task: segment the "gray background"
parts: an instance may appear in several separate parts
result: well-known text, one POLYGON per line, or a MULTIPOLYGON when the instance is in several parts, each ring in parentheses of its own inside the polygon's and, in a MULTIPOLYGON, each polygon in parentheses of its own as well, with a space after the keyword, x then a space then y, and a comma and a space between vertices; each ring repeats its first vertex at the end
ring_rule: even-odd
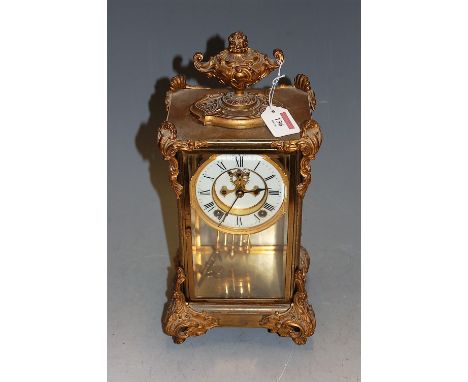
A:
MULTIPOLYGON (((358 1, 237 1, 233 2, 211 1, 186 2, 172 1, 115 0, 108 3, 109 52, 108 61, 108 368, 109 381, 255 381, 360 381, 360 5, 358 1), (250 46, 270 55, 274 48, 282 48, 287 59, 282 71, 292 80, 297 73, 308 74, 319 101, 315 117, 323 127, 324 143, 313 166, 313 182, 304 201, 303 244, 311 252, 312 262, 307 287, 318 321, 316 332, 305 346, 295 346, 289 338, 281 338, 262 329, 219 328, 209 331, 206 335, 189 339, 182 345, 176 345, 161 330, 162 309, 168 295, 167 286, 172 284, 171 260, 177 248, 176 199, 168 184, 167 167, 154 146, 156 128, 164 117, 163 101, 169 78, 178 73, 186 74, 190 83, 207 83, 193 72, 190 61, 195 50, 213 54, 222 49, 228 35, 238 29, 249 37, 250 46)), ((269 86, 267 77, 259 86, 269 86)))

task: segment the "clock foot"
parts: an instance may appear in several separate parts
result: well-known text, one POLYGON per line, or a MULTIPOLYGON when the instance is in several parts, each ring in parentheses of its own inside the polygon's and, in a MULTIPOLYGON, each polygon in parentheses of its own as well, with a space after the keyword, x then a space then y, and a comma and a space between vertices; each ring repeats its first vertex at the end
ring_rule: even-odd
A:
POLYGON ((289 336, 296 344, 301 345, 306 343, 308 337, 313 335, 316 325, 315 315, 311 305, 308 302, 307 293, 305 287, 306 276, 309 266, 310 260, 306 250, 301 247, 300 260, 300 264, 294 275, 295 291, 291 305, 289 309, 282 313, 276 312, 273 314, 265 316, 260 320, 259 325, 266 328, 271 332, 276 333, 280 336, 286 337, 289 336))
POLYGON ((219 320, 205 312, 198 312, 189 307, 182 290, 181 286, 185 280, 185 275, 183 270, 180 266, 177 270, 176 283, 173 294, 163 321, 163 329, 166 334, 172 336, 175 343, 180 344, 184 342, 189 336, 199 336, 205 334, 209 328, 210 329, 219 325, 219 320))

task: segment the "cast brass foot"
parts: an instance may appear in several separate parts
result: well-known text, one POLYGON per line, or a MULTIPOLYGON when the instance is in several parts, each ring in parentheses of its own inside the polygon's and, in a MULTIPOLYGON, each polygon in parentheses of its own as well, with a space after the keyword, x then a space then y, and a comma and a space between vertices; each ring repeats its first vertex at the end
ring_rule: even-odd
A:
POLYGON ((310 260, 306 250, 301 248, 300 264, 294 275, 295 291, 291 305, 289 309, 282 313, 276 312, 271 315, 265 316, 260 320, 259 325, 265 327, 271 332, 276 333, 280 336, 289 336, 296 344, 301 345, 306 343, 308 337, 313 335, 316 325, 315 315, 313 310, 307 299, 307 293, 305 289, 305 282, 310 260))
POLYGON ((209 328, 210 329, 219 325, 218 319, 214 318, 205 312, 198 312, 191 308, 186 301, 181 286, 185 280, 185 275, 183 270, 180 266, 177 270, 176 283, 174 292, 164 319, 163 327, 165 334, 172 336, 175 343, 180 344, 184 342, 189 336, 199 336, 205 334, 209 328))

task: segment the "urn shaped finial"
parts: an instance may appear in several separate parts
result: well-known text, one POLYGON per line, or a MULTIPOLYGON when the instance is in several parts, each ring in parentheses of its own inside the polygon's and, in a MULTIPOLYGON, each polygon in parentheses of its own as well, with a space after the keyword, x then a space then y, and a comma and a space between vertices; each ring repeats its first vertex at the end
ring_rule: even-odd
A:
POLYGON ((204 124, 211 124, 215 123, 221 126, 238 128, 257 127, 263 125, 260 115, 268 104, 265 95, 246 91, 246 89, 269 75, 273 70, 277 69, 284 60, 283 52, 278 48, 273 51, 274 59, 249 47, 247 36, 243 33, 238 31, 231 34, 228 39, 228 47, 216 55, 203 62, 203 54, 199 52, 195 53, 193 57, 194 66, 199 72, 203 73, 208 77, 214 77, 222 84, 232 87, 234 91, 221 94, 216 97, 212 95, 196 102, 191 108, 192 113, 204 124))

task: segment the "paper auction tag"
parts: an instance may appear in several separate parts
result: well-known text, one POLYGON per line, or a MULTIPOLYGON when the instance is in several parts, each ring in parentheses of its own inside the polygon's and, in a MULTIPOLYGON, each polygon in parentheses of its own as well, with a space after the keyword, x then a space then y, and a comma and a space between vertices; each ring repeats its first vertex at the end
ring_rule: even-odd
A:
POLYGON ((271 132, 275 137, 280 137, 293 134, 300 132, 300 128, 291 115, 287 109, 281 107, 275 106, 267 107, 261 115, 263 120, 271 132))

